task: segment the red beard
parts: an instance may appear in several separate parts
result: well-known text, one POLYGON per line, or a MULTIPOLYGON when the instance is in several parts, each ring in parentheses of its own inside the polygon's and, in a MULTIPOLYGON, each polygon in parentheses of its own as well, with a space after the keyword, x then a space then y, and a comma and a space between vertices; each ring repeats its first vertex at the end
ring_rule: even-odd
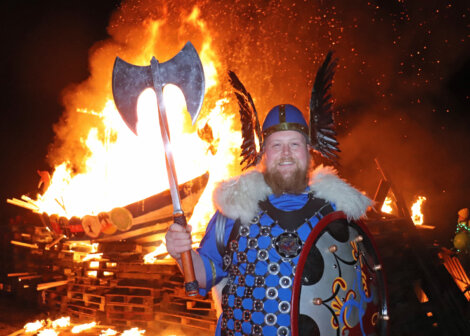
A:
POLYGON ((296 164, 296 169, 293 173, 286 177, 285 177, 275 168, 268 168, 267 166, 264 172, 264 177, 265 181, 270 187, 275 195, 279 196, 283 193, 300 194, 304 192, 308 184, 308 168, 302 169, 296 164))

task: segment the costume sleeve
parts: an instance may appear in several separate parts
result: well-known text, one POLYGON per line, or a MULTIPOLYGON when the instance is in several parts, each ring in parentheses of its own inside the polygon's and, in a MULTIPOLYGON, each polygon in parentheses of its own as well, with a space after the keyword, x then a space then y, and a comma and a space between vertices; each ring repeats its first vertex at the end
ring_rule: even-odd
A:
MULTIPOLYGON (((199 288, 199 294, 205 296, 212 286, 216 285, 221 279, 227 276, 227 272, 223 271, 223 259, 218 251, 216 241, 216 217, 222 215, 217 211, 210 221, 206 229, 205 235, 201 241, 200 246, 197 250, 203 261, 205 269, 206 279, 206 288, 199 288)), ((224 243, 226 245, 235 220, 228 219, 225 224, 224 243)))

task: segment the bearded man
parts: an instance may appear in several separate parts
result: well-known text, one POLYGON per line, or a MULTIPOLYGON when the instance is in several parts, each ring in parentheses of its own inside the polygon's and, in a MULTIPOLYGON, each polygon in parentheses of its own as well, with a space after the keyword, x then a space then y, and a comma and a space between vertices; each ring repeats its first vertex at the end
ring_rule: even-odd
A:
POLYGON ((321 218, 334 211, 343 211, 351 221, 363 216, 371 200, 337 176, 333 168, 321 166, 313 170, 313 161, 310 152, 311 146, 308 135, 308 126, 300 110, 289 104, 275 106, 268 114, 262 127, 264 141, 261 150, 261 161, 256 168, 242 175, 219 184, 214 192, 213 198, 217 211, 207 227, 206 232, 198 250, 191 250, 190 227, 186 230, 179 225, 171 225, 166 236, 166 244, 169 254, 181 265, 181 253, 190 249, 201 294, 205 295, 210 288, 222 283, 222 313, 218 321, 216 335, 291 335, 290 317, 293 280, 300 253, 309 234, 321 218))

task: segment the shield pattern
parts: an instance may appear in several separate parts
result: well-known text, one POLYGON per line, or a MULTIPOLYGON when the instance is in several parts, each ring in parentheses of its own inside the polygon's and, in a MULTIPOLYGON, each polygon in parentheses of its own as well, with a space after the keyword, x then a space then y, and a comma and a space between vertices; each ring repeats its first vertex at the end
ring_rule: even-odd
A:
POLYGON ((295 273, 293 288, 291 319, 293 336, 347 336, 388 335, 387 295, 385 278, 376 246, 369 231, 362 221, 348 221, 346 216, 343 212, 337 211, 327 215, 314 227, 303 247, 295 273))

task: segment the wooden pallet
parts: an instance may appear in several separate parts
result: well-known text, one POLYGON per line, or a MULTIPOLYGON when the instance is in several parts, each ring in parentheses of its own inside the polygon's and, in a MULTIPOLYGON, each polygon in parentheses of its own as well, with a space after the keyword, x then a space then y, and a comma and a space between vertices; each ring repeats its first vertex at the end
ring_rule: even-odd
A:
POLYGON ((97 295, 88 293, 72 292, 68 292, 67 298, 69 303, 73 304, 80 305, 102 311, 105 311, 106 300, 105 296, 97 295))
POLYGON ((147 305, 151 305, 155 303, 155 299, 159 298, 161 294, 161 290, 158 288, 141 287, 125 286, 116 286, 109 291, 106 295, 106 299, 108 304, 122 304, 147 305))
POLYGON ((81 322, 90 322, 97 321, 97 322, 101 320, 101 315, 99 314, 99 310, 93 308, 87 307, 80 305, 71 303, 67 303, 67 312, 70 317, 81 322))
POLYGON ((137 327, 143 329, 151 329, 155 327, 156 323, 153 319, 151 320, 132 320, 117 318, 109 318, 111 319, 107 319, 107 323, 114 326, 118 327, 127 328, 132 328, 137 327))
POLYGON ((214 332, 216 327, 217 321, 215 318, 205 318, 198 316, 185 315, 181 313, 169 313, 160 311, 155 314, 155 320, 161 323, 181 326, 199 329, 214 332))

